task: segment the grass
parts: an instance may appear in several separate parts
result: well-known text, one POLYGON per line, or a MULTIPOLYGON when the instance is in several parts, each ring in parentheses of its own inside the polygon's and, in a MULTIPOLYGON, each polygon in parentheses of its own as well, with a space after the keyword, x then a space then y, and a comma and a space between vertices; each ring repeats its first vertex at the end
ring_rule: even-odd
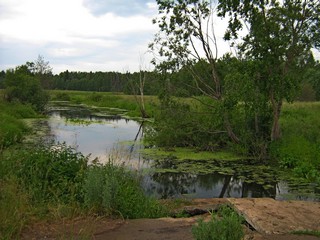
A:
POLYGON ((223 206, 218 210, 217 214, 212 213, 211 218, 208 222, 204 222, 201 218, 196 225, 192 227, 192 234, 196 240, 239 240, 243 239, 244 235, 244 230, 242 225, 243 219, 242 217, 238 215, 235 211, 227 206, 223 206))
POLYGON ((298 235, 306 235, 315 236, 320 238, 320 231, 312 230, 301 230, 299 231, 294 231, 293 234, 298 235))
POLYGON ((146 196, 140 184, 140 175, 126 168, 121 164, 115 164, 119 160, 111 159, 106 165, 96 164, 88 165, 87 158, 65 145, 41 146, 37 148, 14 150, 9 154, 7 149, 6 154, 0 155, 0 188, 1 192, 0 201, 0 239, 7 239, 16 238, 27 224, 39 221, 55 219, 57 221, 67 219, 73 219, 83 215, 108 216, 126 218, 155 218, 169 215, 167 208, 156 199, 146 196))
POLYGON ((319 119, 320 113, 320 102, 303 103, 298 102, 293 104, 285 104, 284 107, 281 118, 282 138, 279 142, 274 143, 271 147, 273 157, 277 159, 281 167, 290 171, 294 176, 306 179, 310 182, 316 182, 320 184, 320 150, 319 146, 320 142, 320 123, 319 119))
POLYGON ((30 105, 23 105, 19 103, 8 103, 0 98, 0 152, 5 148, 17 143, 21 142, 23 137, 29 130, 26 124, 21 120, 27 118, 34 118, 39 116, 32 108, 30 105))
MULTIPOLYGON (((100 93, 94 92, 73 91, 51 90, 50 93, 51 99, 55 101, 69 101, 76 104, 85 104, 90 106, 103 107, 113 108, 124 109, 128 111, 128 116, 132 117, 136 117, 140 116, 139 107, 133 95, 125 95, 121 93, 99 92, 100 93)), ((145 96, 145 105, 147 113, 151 116, 153 116, 156 109, 157 103, 158 105, 158 100, 156 96, 145 96)))

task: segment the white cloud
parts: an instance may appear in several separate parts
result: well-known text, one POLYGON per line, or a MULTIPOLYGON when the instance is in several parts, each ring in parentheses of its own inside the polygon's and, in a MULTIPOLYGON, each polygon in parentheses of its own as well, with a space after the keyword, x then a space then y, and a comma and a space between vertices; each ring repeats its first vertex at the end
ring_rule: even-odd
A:
MULTIPOLYGON (((146 32, 151 36, 156 32, 156 27, 152 25, 149 13, 153 6, 149 4, 146 10, 148 14, 144 14, 144 11, 128 16, 121 16, 117 15, 111 11, 98 15, 94 15, 84 4, 84 0, 0 0, 0 45, 0 55, 4 55, 0 58, 0 68, 2 69, 9 64, 4 61, 8 61, 16 55, 15 50, 11 45, 18 44, 20 47, 20 53, 26 52, 35 54, 30 59, 30 55, 25 55, 26 61, 31 61, 36 58, 38 54, 44 55, 55 70, 54 64, 64 58, 66 62, 66 66, 73 66, 80 71, 82 66, 93 66, 93 71, 98 67, 97 63, 90 65, 85 58, 96 54, 101 63, 108 61, 110 56, 115 56, 125 48, 132 42, 131 48, 136 49, 137 47, 141 48, 137 39, 141 42, 151 41, 152 37, 149 39, 142 39, 141 36, 147 37, 146 32), (28 47, 28 51, 21 51, 24 45, 28 47), (103 58, 102 51, 108 55, 103 58), (77 62, 74 60, 78 57, 77 62)), ((130 59, 132 58, 124 53, 122 63, 126 61, 126 57, 130 59)), ((145 51, 147 47, 145 44, 144 49, 138 49, 141 51, 145 51)), ((118 66, 113 70, 118 70, 123 66, 118 66)), ((16 62, 16 65, 22 64, 25 62, 16 62)), ((125 65, 131 65, 130 60, 125 65)))

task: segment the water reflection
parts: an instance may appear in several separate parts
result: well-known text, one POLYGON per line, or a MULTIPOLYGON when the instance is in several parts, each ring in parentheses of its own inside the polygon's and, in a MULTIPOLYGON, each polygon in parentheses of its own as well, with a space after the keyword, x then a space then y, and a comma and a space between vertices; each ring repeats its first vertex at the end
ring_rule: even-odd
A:
POLYGON ((117 148, 121 149, 121 151, 131 153, 136 152, 135 149, 139 145, 127 144, 120 144, 122 143, 140 139, 142 135, 142 131, 139 131, 141 125, 137 122, 125 119, 111 118, 99 118, 91 116, 92 117, 78 117, 79 122, 70 121, 65 115, 58 112, 51 112, 50 118, 48 122, 52 133, 55 137, 55 142, 65 142, 66 144, 71 146, 85 155, 91 154, 91 159, 98 158, 103 162, 107 160, 109 152, 117 148), (90 120, 90 124, 86 122, 90 120), (80 121, 84 119, 84 122, 80 121))
POLYGON ((152 195, 158 198, 211 198, 218 198, 233 197, 237 198, 252 197, 271 197, 275 198, 277 194, 277 184, 275 183, 267 190, 261 185, 253 183, 248 183, 229 175, 224 175, 216 173, 201 175, 186 173, 154 173, 148 176, 145 176, 143 184, 145 190, 148 195, 152 195))
POLYGON ((98 157, 102 163, 108 159, 112 149, 118 149, 116 153, 118 158, 122 161, 127 160, 126 164, 135 169, 144 169, 144 172, 149 168, 148 173, 143 175, 143 187, 148 195, 152 195, 158 198, 214 198, 233 197, 237 198, 250 197, 270 197, 278 199, 319 200, 319 194, 312 188, 308 194, 300 194, 301 188, 308 187, 302 186, 295 189, 288 185, 288 183, 283 181, 276 181, 271 172, 267 174, 264 167, 259 173, 255 167, 253 172, 252 167, 257 165, 249 162, 245 163, 238 163, 231 162, 223 165, 220 160, 216 162, 200 161, 183 161, 183 167, 188 171, 181 171, 180 166, 175 159, 167 159, 159 161, 152 159, 145 160, 141 157, 138 150, 144 147, 139 141, 143 136, 144 125, 135 121, 124 119, 117 115, 107 116, 96 116, 84 108, 76 109, 69 109, 51 110, 47 124, 52 133, 47 136, 58 142, 64 142, 86 155, 91 154, 91 159, 98 157), (208 174, 195 173, 193 164, 196 164, 207 169, 210 165, 216 168, 226 168, 230 169, 237 174, 221 174, 213 170, 208 174), (259 183, 249 176, 252 173, 263 178, 263 184, 259 183), (250 181, 245 181, 242 177, 244 176, 250 181))

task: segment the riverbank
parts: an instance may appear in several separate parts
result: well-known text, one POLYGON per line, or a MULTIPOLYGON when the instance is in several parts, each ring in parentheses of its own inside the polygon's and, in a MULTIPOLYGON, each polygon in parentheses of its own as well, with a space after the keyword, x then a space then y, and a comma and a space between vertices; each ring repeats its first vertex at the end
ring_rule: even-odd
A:
MULTIPOLYGON (((314 203, 299 201, 276 201, 272 199, 196 199, 176 211, 184 210, 190 212, 204 212, 213 211, 223 204, 227 204, 244 216, 247 222, 242 226, 245 230, 245 239, 258 240, 266 239, 291 240, 314 240, 319 239, 320 231, 320 224, 319 220, 320 212, 320 203, 314 203), (307 235, 312 233, 315 235, 307 235)), ((25 230, 22 234, 22 239, 40 239, 44 238, 48 239, 65 238, 76 238, 86 236, 86 239, 116 239, 120 240, 125 239, 147 239, 151 240, 172 239, 182 239, 189 240, 193 239, 191 229, 197 222, 201 218, 210 220, 210 213, 191 217, 177 218, 141 219, 134 220, 80 218, 72 222, 56 223, 51 225, 47 224, 38 224, 25 230)))
MULTIPOLYGON (((75 152, 67 146, 43 149, 30 145, 26 150, 21 143, 29 131, 28 127, 21 120, 26 118, 38 116, 29 105, 23 105, 15 103, 10 104, 1 102, 1 114, 0 137, 1 141, 0 168, 0 188, 1 192, 0 201, 0 236, 11 239, 20 236, 21 231, 42 221, 53 223, 53 227, 56 222, 68 223, 76 222, 80 219, 106 219, 126 214, 125 218, 139 218, 148 216, 159 217, 168 216, 171 209, 162 209, 159 201, 145 197, 140 187, 139 176, 135 176, 122 168, 114 168, 111 164, 108 169, 104 169, 99 166, 92 168, 88 167, 86 157, 79 153, 75 152), (121 189, 114 195, 108 195, 108 189, 121 189), (146 203, 143 208, 134 208, 129 206, 141 206, 142 199, 146 203), (123 179, 123 170, 128 178, 123 179), (132 193, 140 193, 133 197, 132 193), (121 199, 123 204, 117 204, 121 199), (102 176, 109 176, 108 180, 102 176), (101 197, 103 190, 105 195, 101 197), (153 212, 147 211, 151 208, 153 212)), ((284 128, 283 140, 274 146, 275 153, 279 158, 279 165, 293 180, 296 185, 308 190, 307 186, 311 186, 315 192, 319 191, 319 186, 316 182, 319 176, 318 161, 319 126, 318 117, 320 103, 300 104, 286 106, 282 120, 284 128), (300 126, 302 121, 304 128, 300 126)), ((196 149, 179 153, 176 149, 167 149, 171 162, 184 164, 183 169, 190 172, 199 171, 208 171, 206 164, 211 162, 202 159, 197 161, 196 157, 199 152, 202 156, 207 155, 196 149), (194 153, 191 159, 179 159, 179 157, 191 158, 190 151, 194 153), (175 150, 178 156, 172 158, 175 150), (200 168, 195 168, 196 164, 200 168)), ((259 178, 260 173, 267 173, 266 168, 258 168, 253 162, 251 167, 260 171, 256 174, 259 178)), ((84 97, 93 95, 96 93, 79 93, 84 97)), ((230 159, 226 163, 232 163, 234 159, 232 155, 228 155, 230 159)), ((101 93, 104 104, 108 105, 107 99, 101 93)), ((234 189, 239 189, 239 182, 234 182, 234 189)), ((178 177, 177 182, 182 186, 186 185, 178 177)), ((208 182, 204 180, 200 185, 206 187, 208 182)), ((230 169, 224 168, 225 173, 231 173, 230 169)), ((128 103, 128 98, 124 97, 123 101, 128 103)), ((177 171, 172 166, 169 171, 177 171)), ((267 179, 274 179, 271 174, 267 179)), ((240 171, 231 169, 232 173, 240 171)), ((230 174, 229 181, 233 179, 230 174)), ((190 179, 187 174, 186 179, 190 179)), ((168 178, 172 181, 172 176, 168 178)), ((256 180, 248 179, 255 182, 256 180)), ((82 102, 78 99, 78 103, 82 102)))

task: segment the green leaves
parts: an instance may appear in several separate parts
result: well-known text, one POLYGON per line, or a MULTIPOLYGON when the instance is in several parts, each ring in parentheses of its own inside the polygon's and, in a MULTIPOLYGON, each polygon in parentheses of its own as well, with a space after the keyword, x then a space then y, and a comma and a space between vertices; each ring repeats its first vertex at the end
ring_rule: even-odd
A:
POLYGON ((12 69, 7 71, 5 79, 5 88, 6 86, 5 94, 6 98, 9 102, 14 101, 18 101, 24 104, 31 104, 35 110, 39 111, 43 111, 45 106, 49 99, 48 95, 42 88, 39 79, 33 75, 27 64, 26 65, 19 66, 14 70, 12 69))

